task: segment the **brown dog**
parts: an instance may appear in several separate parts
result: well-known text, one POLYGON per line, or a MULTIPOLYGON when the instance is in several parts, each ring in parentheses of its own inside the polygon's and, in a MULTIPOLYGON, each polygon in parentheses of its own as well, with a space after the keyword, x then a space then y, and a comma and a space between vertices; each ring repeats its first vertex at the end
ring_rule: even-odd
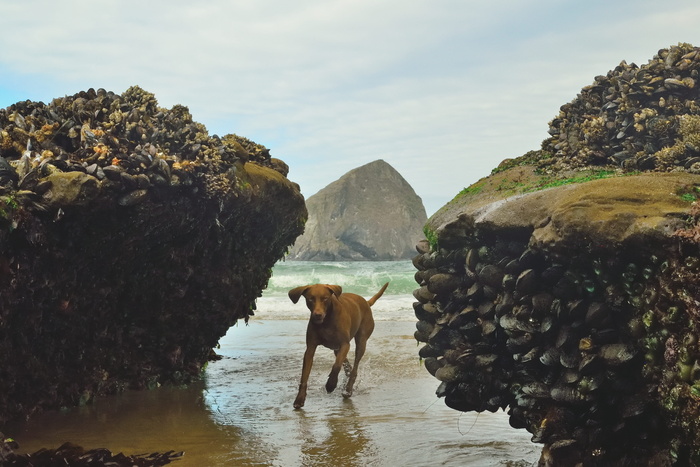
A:
POLYGON ((320 344, 335 351, 336 359, 327 380, 326 389, 330 394, 336 387, 341 364, 349 377, 343 396, 351 397, 357 373, 358 365, 366 349, 366 343, 374 328, 374 322, 370 307, 381 297, 389 284, 387 283, 369 301, 358 295, 350 293, 342 293, 341 286, 322 284, 301 286, 290 290, 288 294, 293 303, 297 303, 301 295, 305 297, 307 306, 312 313, 307 327, 306 342, 307 347, 304 355, 301 379, 298 394, 294 402, 294 408, 301 408, 305 403, 308 379, 316 349, 320 344), (354 337, 355 343, 355 354, 354 365, 350 371, 347 358, 350 342, 354 337))

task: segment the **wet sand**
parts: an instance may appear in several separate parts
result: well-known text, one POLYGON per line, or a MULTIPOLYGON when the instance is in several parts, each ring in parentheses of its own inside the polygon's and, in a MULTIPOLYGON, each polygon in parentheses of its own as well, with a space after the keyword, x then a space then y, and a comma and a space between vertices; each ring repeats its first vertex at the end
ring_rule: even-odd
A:
POLYGON ((343 399, 340 388, 328 395, 323 387, 333 359, 333 352, 324 348, 317 352, 310 380, 306 406, 299 411, 292 408, 300 375, 306 323, 301 320, 252 320, 248 326, 241 324, 230 329, 217 351, 223 359, 209 364, 204 381, 184 389, 162 388, 150 391, 133 391, 117 396, 103 398, 88 406, 42 415, 27 423, 3 428, 20 443, 22 452, 31 452, 43 447, 56 447, 68 440, 88 449, 102 447, 131 454, 184 449, 185 456, 171 465, 182 466, 387 466, 468 465, 472 466, 531 465, 539 458, 539 446, 531 443, 527 432, 510 428, 505 413, 460 413, 448 408, 434 394, 439 383, 419 364, 413 321, 378 321, 360 368, 353 398, 343 399))

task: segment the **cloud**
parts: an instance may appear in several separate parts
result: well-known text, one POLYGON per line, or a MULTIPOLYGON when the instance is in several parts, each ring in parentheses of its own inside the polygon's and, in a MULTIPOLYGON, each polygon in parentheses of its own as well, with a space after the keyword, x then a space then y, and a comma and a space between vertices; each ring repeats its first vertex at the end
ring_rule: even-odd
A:
POLYGON ((641 0, 631 6, 603 1, 567 2, 556 0, 482 2, 462 0, 417 1, 329 0, 260 0, 253 2, 213 0, 208 2, 111 0, 0 2, 0 105, 8 105, 19 95, 43 101, 92 87, 122 92, 134 83, 155 94, 162 106, 188 105, 195 119, 205 124, 213 134, 238 133, 265 145, 291 166, 290 178, 300 184, 305 195, 311 195, 352 168, 383 157, 413 185, 430 214, 466 186, 487 175, 502 159, 516 157, 538 146, 547 135, 547 122, 597 74, 604 74, 623 60, 645 63, 660 49, 682 41, 700 44, 694 18, 700 17, 700 7, 690 0, 667 1, 661 9, 657 1, 641 0))

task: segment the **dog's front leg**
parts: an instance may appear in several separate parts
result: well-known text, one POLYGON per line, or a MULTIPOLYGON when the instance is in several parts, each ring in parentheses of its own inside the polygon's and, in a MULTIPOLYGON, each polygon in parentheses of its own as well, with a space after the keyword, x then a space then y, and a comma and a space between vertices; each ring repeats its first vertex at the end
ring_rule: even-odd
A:
POLYGON ((337 385, 338 379, 338 375, 342 366, 344 361, 346 361, 350 346, 349 342, 346 342, 341 345, 336 354, 336 359, 330 373, 326 385, 326 389, 328 393, 333 392, 337 385))
POLYGON ((303 360, 301 380, 298 393, 293 405, 296 410, 304 406, 307 392, 307 382, 310 374, 316 347, 316 345, 307 345, 303 360))

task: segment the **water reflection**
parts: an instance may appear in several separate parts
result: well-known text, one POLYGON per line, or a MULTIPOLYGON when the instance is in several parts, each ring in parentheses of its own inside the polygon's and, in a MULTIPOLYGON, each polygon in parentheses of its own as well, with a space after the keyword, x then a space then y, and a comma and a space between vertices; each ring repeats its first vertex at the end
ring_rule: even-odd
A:
POLYGON ((185 450, 185 457, 173 464, 177 467, 202 466, 320 466, 324 465, 371 466, 473 465, 494 466, 524 459, 532 461, 538 458, 538 448, 530 443, 527 432, 510 430, 505 414, 481 414, 474 429, 459 430, 458 425, 460 414, 435 401, 434 390, 438 383, 417 363, 415 342, 408 338, 414 331, 414 323, 378 322, 353 398, 344 400, 339 391, 327 395, 323 385, 334 356, 332 352, 319 352, 314 362, 306 405, 303 410, 294 410, 292 405, 297 389, 304 346, 304 322, 280 322, 233 328, 221 344, 222 360, 209 364, 204 381, 184 389, 166 387, 151 391, 128 392, 119 396, 101 398, 89 406, 37 416, 29 422, 0 430, 18 440, 24 452, 32 452, 44 447, 56 447, 68 440, 89 449, 100 447, 131 454, 185 450))
POLYGON ((371 460, 377 457, 377 451, 371 438, 366 432, 364 424, 360 423, 362 419, 351 399, 345 399, 342 404, 342 413, 330 415, 321 424, 318 417, 309 417, 302 411, 298 411, 299 417, 298 423, 301 445, 301 458, 298 465, 313 466, 341 465, 348 466, 362 466, 371 465, 371 460))

